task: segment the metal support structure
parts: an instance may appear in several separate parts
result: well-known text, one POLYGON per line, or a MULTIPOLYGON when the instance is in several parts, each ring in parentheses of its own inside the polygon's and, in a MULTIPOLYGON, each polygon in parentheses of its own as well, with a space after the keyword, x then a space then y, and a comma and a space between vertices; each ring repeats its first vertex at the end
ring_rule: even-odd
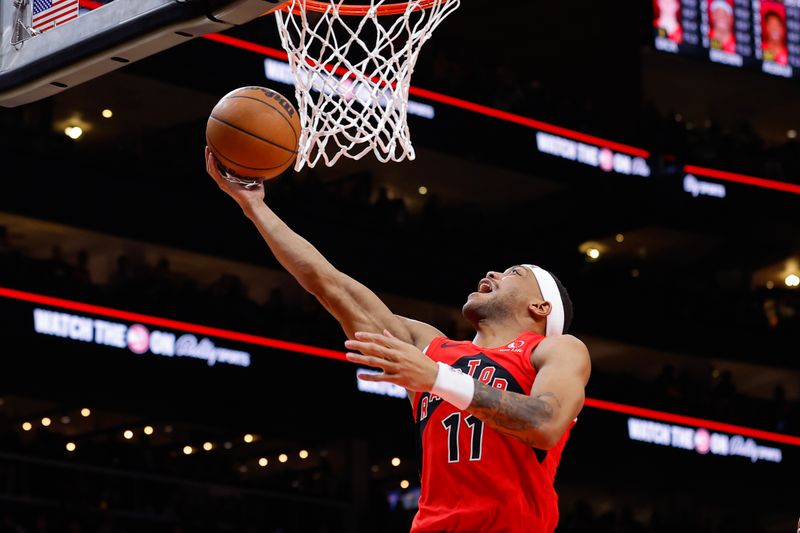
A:
POLYGON ((14 14, 13 29, 10 43, 18 50, 23 42, 40 33, 32 28, 32 27, 26 24, 25 19, 27 8, 29 4, 29 0, 12 0, 15 10, 14 14))
POLYGON ((29 27, 30 0, 0 0, 0 81, 0 107, 14 107, 46 98, 74 86, 202 35, 223 31, 248 22, 281 5, 288 0, 131 0, 110 2, 96 9, 83 13, 76 19, 45 32, 36 32, 29 27))

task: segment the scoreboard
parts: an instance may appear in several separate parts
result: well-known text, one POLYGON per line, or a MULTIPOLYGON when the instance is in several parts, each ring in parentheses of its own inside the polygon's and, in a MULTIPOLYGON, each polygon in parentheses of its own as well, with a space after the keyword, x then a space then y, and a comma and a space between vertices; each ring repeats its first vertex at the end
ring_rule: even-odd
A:
POLYGON ((750 69, 757 69, 768 74, 787 78, 800 77, 800 0, 653 0, 653 27, 655 48, 664 52, 704 58, 712 62, 750 69))

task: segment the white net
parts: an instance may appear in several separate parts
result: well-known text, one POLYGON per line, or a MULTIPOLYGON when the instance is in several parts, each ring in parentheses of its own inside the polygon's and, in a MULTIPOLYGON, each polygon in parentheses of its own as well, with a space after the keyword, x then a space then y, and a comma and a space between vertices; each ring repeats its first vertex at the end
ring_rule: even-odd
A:
POLYGON ((299 171, 306 165, 313 167, 322 159, 327 166, 333 166, 342 156, 359 159, 372 151, 380 162, 413 160, 415 156, 407 123, 410 80, 421 48, 444 18, 459 7, 461 0, 411 0, 399 14, 381 16, 378 12, 398 6, 383 0, 369 0, 367 15, 348 15, 343 1, 324 0, 324 12, 312 11, 305 0, 290 0, 286 9, 277 12, 278 29, 295 77, 295 86, 303 130, 295 169, 299 171))

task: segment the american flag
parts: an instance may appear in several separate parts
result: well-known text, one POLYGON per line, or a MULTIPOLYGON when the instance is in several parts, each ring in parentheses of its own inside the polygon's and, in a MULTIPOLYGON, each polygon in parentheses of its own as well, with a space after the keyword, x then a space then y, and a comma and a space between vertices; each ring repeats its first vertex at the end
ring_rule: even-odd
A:
POLYGON ((32 28, 39 31, 45 31, 53 28, 77 17, 79 13, 79 0, 33 0, 33 5, 32 28))

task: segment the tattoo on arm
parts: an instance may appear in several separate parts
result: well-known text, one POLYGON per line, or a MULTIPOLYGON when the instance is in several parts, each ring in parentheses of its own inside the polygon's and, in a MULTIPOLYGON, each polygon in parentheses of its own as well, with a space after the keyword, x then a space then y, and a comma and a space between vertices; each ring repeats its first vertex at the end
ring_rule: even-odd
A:
POLYGON ((475 391, 473 400, 468 410, 493 429, 517 438, 529 446, 535 446, 537 442, 541 442, 541 436, 537 431, 542 425, 553 418, 553 407, 542 398, 548 397, 553 399, 560 408, 560 403, 553 393, 544 393, 535 398, 521 394, 501 390, 482 383, 476 380, 475 391))
POLYGON ((537 399, 550 398, 556 403, 559 408, 561 408, 561 404, 558 398, 554 393, 550 392, 546 392, 536 396, 537 399))

